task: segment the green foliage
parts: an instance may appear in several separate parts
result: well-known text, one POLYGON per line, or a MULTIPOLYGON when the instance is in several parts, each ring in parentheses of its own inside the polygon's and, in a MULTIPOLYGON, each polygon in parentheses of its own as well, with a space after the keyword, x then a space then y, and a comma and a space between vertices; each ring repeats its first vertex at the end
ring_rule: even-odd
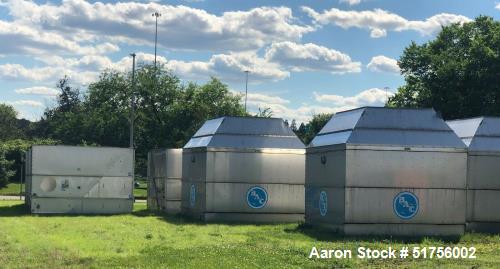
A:
POLYGON ((3 141, 0 145, 0 187, 2 187, 9 182, 14 181, 19 182, 21 175, 21 159, 23 154, 33 145, 50 145, 57 144, 58 141, 53 140, 49 139, 37 139, 31 140, 15 139, 13 140, 3 141))
POLYGON ((18 125, 17 115, 17 111, 11 105, 5 104, 0 103, 0 141, 4 141, 9 139, 18 138, 22 133, 18 125))
POLYGON ((316 135, 324 126, 331 118, 333 114, 323 113, 318 114, 312 116, 314 117, 307 123, 302 123, 297 129, 295 121, 292 121, 291 127, 295 132, 298 137, 307 145, 309 144, 316 135))
POLYGON ((406 84, 398 89, 398 93, 390 99, 388 105, 395 107, 432 107, 441 112, 445 119, 451 119, 484 115, 500 115, 500 22, 494 20, 490 17, 481 16, 472 22, 461 25, 457 24, 444 27, 436 39, 421 45, 412 42, 405 50, 398 63, 405 78, 406 84))
POLYGON ((134 131, 136 154, 136 172, 145 176, 147 153, 150 149, 165 147, 182 147, 203 123, 208 119, 229 115, 239 116, 246 115, 240 102, 241 96, 232 94, 226 85, 214 77, 204 85, 199 85, 192 83, 182 84, 179 79, 161 66, 156 68, 152 65, 140 65, 136 71, 136 86, 131 88, 132 74, 108 70, 102 73, 97 81, 89 85, 87 93, 80 98, 79 90, 71 87, 67 79, 62 79, 57 86, 61 91, 58 100, 57 106, 46 111, 44 118, 39 125, 40 132, 53 139, 59 140, 65 144, 81 145, 88 144, 106 146, 129 147, 129 130, 132 96, 135 96, 134 131))

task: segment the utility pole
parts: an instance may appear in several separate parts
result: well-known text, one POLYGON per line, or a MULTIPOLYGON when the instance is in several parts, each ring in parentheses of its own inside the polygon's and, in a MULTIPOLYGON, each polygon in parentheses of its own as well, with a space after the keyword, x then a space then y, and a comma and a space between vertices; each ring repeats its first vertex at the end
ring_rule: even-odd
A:
POLYGON ((156 69, 157 61, 157 41, 158 23, 158 19, 161 15, 161 13, 157 12, 156 12, 151 15, 154 17, 155 17, 155 42, 154 59, 154 65, 156 69))
POLYGON ((247 103, 248 87, 248 76, 250 71, 246 70, 244 72, 246 73, 246 77, 245 90, 245 114, 247 111, 247 103))
POLYGON ((131 106, 130 119, 130 136, 129 147, 134 150, 134 131, 135 111, 135 59, 136 55, 137 54, 133 53, 129 55, 133 58, 132 64, 133 62, 132 71, 132 78, 131 97, 131 101, 130 108, 131 106))

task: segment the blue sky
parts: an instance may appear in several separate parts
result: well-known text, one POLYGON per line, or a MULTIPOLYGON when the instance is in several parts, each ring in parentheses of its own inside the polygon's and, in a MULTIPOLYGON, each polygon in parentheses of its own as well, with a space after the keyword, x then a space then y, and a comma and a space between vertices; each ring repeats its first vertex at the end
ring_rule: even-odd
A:
POLYGON ((0 0, 0 101, 12 104, 19 112, 19 117, 35 120, 41 116, 45 107, 53 105, 55 92, 54 86, 60 77, 68 74, 73 84, 83 88, 96 79, 102 69, 111 68, 127 72, 131 66, 129 53, 137 52, 139 61, 151 62, 153 58, 154 21, 150 13, 157 11, 163 14, 159 19, 159 61, 185 81, 205 82, 210 76, 220 77, 235 92, 244 91, 245 70, 249 70, 249 106, 251 113, 270 106, 275 116, 306 121, 315 113, 334 112, 366 105, 381 105, 403 82, 396 63, 404 48, 412 41, 422 43, 436 36, 442 25, 467 22, 482 14, 500 19, 500 4, 496 1, 389 1, 367 0, 277 1, 194 0, 162 1, 86 1, 82 0, 42 1, 0 0))

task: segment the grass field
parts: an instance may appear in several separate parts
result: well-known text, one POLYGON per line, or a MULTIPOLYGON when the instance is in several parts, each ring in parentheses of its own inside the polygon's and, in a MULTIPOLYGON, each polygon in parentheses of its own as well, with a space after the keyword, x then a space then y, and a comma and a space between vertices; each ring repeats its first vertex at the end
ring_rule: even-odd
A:
MULTIPOLYGON (((20 189, 20 184, 18 183, 9 183, 6 187, 2 188, 0 188, 0 195, 11 195, 9 196, 15 195, 19 195, 20 189)), ((23 192, 24 190, 24 185, 23 187, 23 192)))
POLYGON ((145 204, 136 204, 133 214, 110 216, 43 216, 29 215, 18 201, 0 201, 0 267, 5 268, 356 268, 361 267, 384 268, 393 268, 399 266, 406 268, 426 268, 433 267, 456 268, 500 268, 500 235, 465 234, 458 242, 446 242, 436 239, 425 238, 420 241, 403 241, 378 238, 343 238, 326 231, 316 230, 296 224, 274 225, 246 225, 204 224, 177 217, 170 217, 151 214, 145 210, 145 204), (402 260, 398 259, 392 260, 333 259, 327 260, 309 259, 308 254, 313 246, 319 248, 352 249, 354 254, 359 246, 381 249, 391 246, 397 248, 403 246, 473 246, 477 248, 477 260, 402 260))

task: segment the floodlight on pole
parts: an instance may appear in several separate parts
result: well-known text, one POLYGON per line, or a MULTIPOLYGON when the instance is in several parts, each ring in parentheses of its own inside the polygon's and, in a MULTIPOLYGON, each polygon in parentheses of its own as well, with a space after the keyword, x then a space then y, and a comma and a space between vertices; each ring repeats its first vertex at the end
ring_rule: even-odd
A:
POLYGON ((158 24, 158 19, 161 15, 161 13, 157 12, 156 12, 151 15, 154 17, 155 17, 155 42, 154 59, 154 65, 156 69, 157 57, 157 42, 158 24))
POLYGON ((384 87, 385 92, 386 96, 386 106, 389 100, 388 91, 390 88, 386 86, 387 87, 384 87))
POLYGON ((247 104, 248 88, 248 78, 250 71, 248 70, 243 71, 246 73, 245 91, 245 114, 247 111, 247 104))

